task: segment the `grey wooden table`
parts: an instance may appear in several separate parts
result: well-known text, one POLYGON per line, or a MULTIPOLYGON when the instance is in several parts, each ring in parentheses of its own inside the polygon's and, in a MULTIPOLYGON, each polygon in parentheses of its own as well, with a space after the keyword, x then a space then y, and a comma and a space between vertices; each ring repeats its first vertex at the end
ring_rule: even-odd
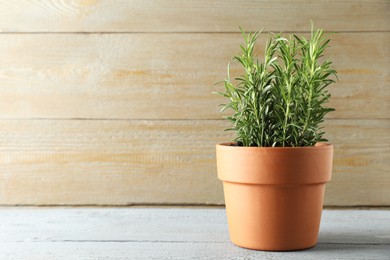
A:
POLYGON ((229 240, 225 212, 223 208, 92 208, 42 207, 38 208, 28 207, 2 207, 0 211, 0 259, 390 259, 390 210, 324 210, 319 240, 316 247, 305 251, 287 252, 262 252, 243 249, 231 244, 229 240))

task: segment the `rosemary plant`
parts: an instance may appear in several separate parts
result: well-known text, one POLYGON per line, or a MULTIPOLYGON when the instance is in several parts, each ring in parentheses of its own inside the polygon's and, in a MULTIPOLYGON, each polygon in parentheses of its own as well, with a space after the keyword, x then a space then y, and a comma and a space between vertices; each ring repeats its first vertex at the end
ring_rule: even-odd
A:
POLYGON ((229 102, 223 105, 221 111, 228 109, 233 111, 232 115, 227 117, 232 126, 228 130, 236 131, 236 143, 241 146, 263 146, 281 147, 311 146, 318 142, 325 141, 321 125, 326 114, 335 109, 324 106, 328 101, 330 97, 327 87, 334 82, 333 76, 337 77, 336 72, 332 67, 332 61, 321 61, 325 50, 328 46, 330 40, 328 35, 320 29, 316 31, 312 29, 310 39, 293 34, 286 38, 274 33, 268 40, 265 49, 264 57, 261 61, 253 54, 256 41, 261 32, 251 32, 246 34, 242 31, 246 43, 241 46, 241 53, 232 59, 237 62, 244 68, 243 75, 233 80, 230 77, 230 64, 229 62, 227 78, 223 81, 225 92, 215 92, 227 98, 229 102))

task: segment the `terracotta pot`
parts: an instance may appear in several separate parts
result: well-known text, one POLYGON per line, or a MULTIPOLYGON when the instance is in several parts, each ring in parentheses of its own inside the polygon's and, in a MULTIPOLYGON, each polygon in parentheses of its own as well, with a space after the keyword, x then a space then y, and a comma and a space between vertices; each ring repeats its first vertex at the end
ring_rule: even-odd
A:
POLYGON ((223 183, 227 216, 231 241, 238 246, 258 250, 281 251, 298 250, 313 247, 317 242, 324 197, 325 183, 330 181, 332 168, 333 146, 324 142, 311 147, 242 147, 234 146, 234 142, 217 145, 217 158, 218 176, 223 183))

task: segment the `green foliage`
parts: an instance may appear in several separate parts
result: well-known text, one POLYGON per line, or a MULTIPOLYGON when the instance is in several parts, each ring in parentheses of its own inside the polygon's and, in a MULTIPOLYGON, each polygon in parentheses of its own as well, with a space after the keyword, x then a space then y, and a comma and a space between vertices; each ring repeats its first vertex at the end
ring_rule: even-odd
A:
POLYGON ((327 89, 328 85, 335 82, 332 77, 337 76, 331 61, 322 61, 323 54, 330 40, 328 35, 320 29, 316 31, 312 30, 310 39, 293 34, 286 38, 274 33, 267 41, 263 60, 261 61, 253 55, 256 41, 261 32, 251 32, 246 34, 242 31, 246 43, 241 46, 241 53, 232 59, 237 62, 243 67, 245 73, 232 81, 230 77, 230 63, 228 67, 228 76, 223 82, 226 91, 216 93, 228 99, 228 103, 222 105, 222 111, 228 109, 233 111, 232 115, 227 117, 232 126, 228 129, 236 132, 236 140, 239 145, 246 146, 311 146, 320 141, 325 141, 321 125, 326 114, 334 109, 323 106, 330 99, 330 94, 327 89))

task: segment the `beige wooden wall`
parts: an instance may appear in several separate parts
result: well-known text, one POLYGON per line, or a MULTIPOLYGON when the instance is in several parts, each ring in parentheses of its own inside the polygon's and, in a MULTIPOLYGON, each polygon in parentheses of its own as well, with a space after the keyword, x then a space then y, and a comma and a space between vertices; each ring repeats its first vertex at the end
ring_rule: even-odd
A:
POLYGON ((332 206, 371 205, 390 205, 390 74, 390 1, 377 0, 279 1, 198 0, 194 1, 166 0, 118 0, 114 1, 84 0, 65 1, 61 0, 2 0, 0 7, 0 205, 77 205, 182 204, 223 204, 222 187, 216 177, 214 144, 230 139, 232 135, 223 131, 226 125, 218 111, 217 105, 224 100, 212 94, 211 84, 225 76, 227 63, 238 50, 238 46, 242 41, 238 25, 250 31, 264 28, 268 31, 308 32, 311 18, 317 27, 336 32, 328 52, 339 72, 340 81, 330 89, 334 97, 331 103, 337 110, 327 120, 327 136, 335 146, 333 180, 327 187, 326 204, 332 206))

